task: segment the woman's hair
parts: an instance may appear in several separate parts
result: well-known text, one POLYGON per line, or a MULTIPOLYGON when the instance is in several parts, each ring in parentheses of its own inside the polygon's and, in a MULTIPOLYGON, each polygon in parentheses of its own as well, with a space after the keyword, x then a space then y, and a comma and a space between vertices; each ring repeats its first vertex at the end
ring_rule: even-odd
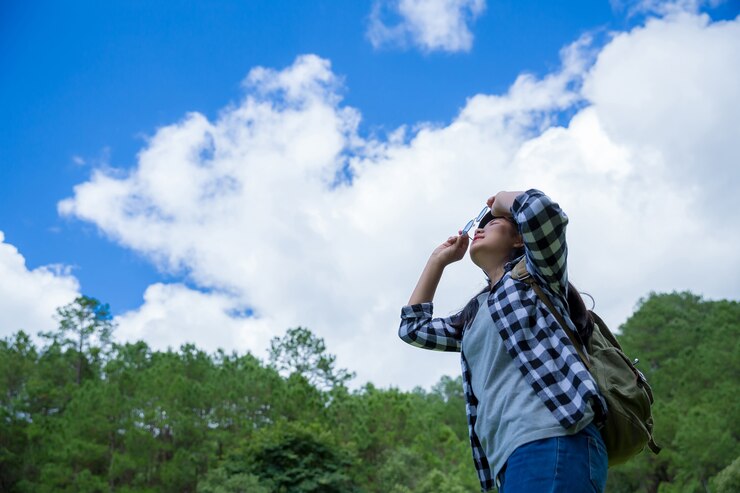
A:
POLYGON ((580 343, 584 345, 589 341, 594 329, 594 322, 589 311, 586 306, 580 293, 574 285, 569 281, 567 299, 569 315, 576 329, 576 336, 580 339, 580 343))

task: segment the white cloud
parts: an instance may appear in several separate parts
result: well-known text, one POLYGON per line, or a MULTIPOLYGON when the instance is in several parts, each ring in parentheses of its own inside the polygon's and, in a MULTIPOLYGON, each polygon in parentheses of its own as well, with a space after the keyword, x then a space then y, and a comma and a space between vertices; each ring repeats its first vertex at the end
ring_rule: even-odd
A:
POLYGON ((703 189, 702 201, 713 208, 720 203, 724 208, 740 206, 735 189, 740 180, 737 148, 740 137, 740 96, 735 83, 740 77, 740 25, 738 21, 716 23, 710 26, 708 17, 683 14, 669 20, 650 20, 646 27, 618 35, 601 53, 584 87, 584 94, 593 104, 606 130, 614 141, 626 145, 642 154, 659 153, 669 168, 673 179, 687 185, 695 183, 703 189))
POLYGON ((117 328, 116 335, 120 340, 146 340, 154 348, 159 350, 176 349, 185 342, 197 341, 200 349, 213 352, 220 348, 242 351, 257 347, 265 347, 272 335, 268 329, 271 322, 269 318, 258 319, 237 315, 233 312, 243 310, 232 297, 216 293, 204 293, 188 288, 181 284, 161 284, 157 283, 148 287, 144 295, 144 303, 139 309, 128 312, 116 317, 117 328))
POLYGON ((14 246, 5 242, 4 234, 0 231, 0 338, 5 338, 21 330, 35 337, 37 332, 53 330, 57 324, 54 318, 56 308, 72 301, 79 295, 79 286, 77 281, 65 267, 54 265, 44 266, 31 270, 26 267, 25 259, 14 246))
MULTIPOLYGON (((615 329, 630 313, 637 299, 652 290, 687 289, 713 297, 739 297, 740 283, 734 274, 740 270, 737 194, 726 194, 737 181, 739 99, 730 81, 740 78, 740 22, 710 23, 706 17, 683 14, 616 35, 592 60, 587 37, 563 51, 563 68, 541 79, 521 75, 506 94, 472 96, 457 118, 444 127, 421 126, 417 133, 380 140, 363 139, 356 131, 360 112, 342 105, 337 92, 341 87, 327 60, 305 55, 283 71, 255 68, 247 78, 245 100, 224 109, 214 122, 196 113, 155 132, 129 172, 97 171, 88 182, 77 186, 73 197, 60 203, 60 212, 93 222, 118 243, 147 255, 164 268, 185 273, 194 285, 216 290, 209 295, 177 285, 154 285, 147 290, 143 307, 120 317, 119 334, 145 338, 161 347, 191 340, 204 347, 248 348, 263 356, 269 337, 303 324, 325 338, 339 365, 357 371, 359 380, 407 387, 434 383, 442 373, 457 373, 458 360, 454 355, 425 352, 405 346, 396 336, 400 306, 405 303, 430 250, 474 215, 488 196, 502 189, 540 188, 558 200, 569 215, 570 269, 574 283, 595 296, 599 310, 615 329), (566 127, 552 126, 554 113, 580 107, 566 127), (255 310, 254 318, 236 317, 232 312, 248 306, 255 310), (352 171, 352 184, 336 180, 346 165, 352 171)), ((462 306, 481 284, 482 276, 468 260, 451 266, 438 291, 436 313, 443 316, 462 306)))
POLYGON ((486 4, 485 0, 374 0, 367 35, 374 47, 389 45, 404 47, 413 44, 425 51, 434 51, 438 50, 451 52, 468 51, 472 47, 473 37, 469 25, 485 10, 486 4), (401 18, 396 24, 388 25, 386 18, 390 16, 401 18))

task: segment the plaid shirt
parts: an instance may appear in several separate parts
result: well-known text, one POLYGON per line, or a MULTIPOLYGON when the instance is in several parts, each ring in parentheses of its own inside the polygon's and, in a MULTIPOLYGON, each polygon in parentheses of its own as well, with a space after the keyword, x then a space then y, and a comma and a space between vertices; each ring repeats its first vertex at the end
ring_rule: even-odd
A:
MULTIPOLYGON (((493 287, 488 296, 488 308, 506 349, 525 378, 548 409, 565 429, 573 426, 583 417, 589 400, 595 405, 595 414, 603 419, 607 407, 593 378, 579 358, 570 340, 548 308, 525 283, 511 278, 510 273, 515 261, 507 264, 504 275, 493 287)), ((565 231, 568 219, 558 205, 538 190, 529 190, 516 198, 511 208, 511 213, 518 226, 523 239, 528 270, 548 294, 572 331, 576 332, 567 312, 567 283, 565 231)), ((487 491, 494 487, 496 471, 491 471, 486 455, 475 432, 478 398, 489 398, 493 396, 475 396, 472 391, 470 370, 461 348, 465 330, 460 314, 444 318, 433 318, 433 304, 429 302, 402 307, 399 337, 411 345, 431 350, 461 352, 462 375, 472 453, 482 490, 487 491)))

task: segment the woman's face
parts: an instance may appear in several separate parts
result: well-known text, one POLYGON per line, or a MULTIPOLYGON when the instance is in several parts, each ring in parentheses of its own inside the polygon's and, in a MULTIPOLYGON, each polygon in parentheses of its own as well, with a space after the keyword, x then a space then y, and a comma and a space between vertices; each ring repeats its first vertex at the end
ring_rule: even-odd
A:
POLYGON ((499 259, 503 260, 508 258, 509 252, 516 247, 522 247, 522 242, 521 238, 513 223, 506 219, 498 217, 488 222, 483 228, 476 229, 474 235, 470 248, 470 257, 476 265, 482 266, 484 259, 499 259))

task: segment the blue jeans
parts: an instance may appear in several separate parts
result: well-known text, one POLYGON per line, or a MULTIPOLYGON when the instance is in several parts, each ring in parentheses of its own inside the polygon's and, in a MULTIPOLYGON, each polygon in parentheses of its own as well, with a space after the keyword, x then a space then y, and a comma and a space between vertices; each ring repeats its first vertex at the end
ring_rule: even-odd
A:
POLYGON ((510 455, 499 478, 500 484, 499 493, 600 493, 604 491, 607 477, 608 460, 604 442, 598 429, 594 424, 590 424, 577 434, 538 440, 520 446, 510 455))

